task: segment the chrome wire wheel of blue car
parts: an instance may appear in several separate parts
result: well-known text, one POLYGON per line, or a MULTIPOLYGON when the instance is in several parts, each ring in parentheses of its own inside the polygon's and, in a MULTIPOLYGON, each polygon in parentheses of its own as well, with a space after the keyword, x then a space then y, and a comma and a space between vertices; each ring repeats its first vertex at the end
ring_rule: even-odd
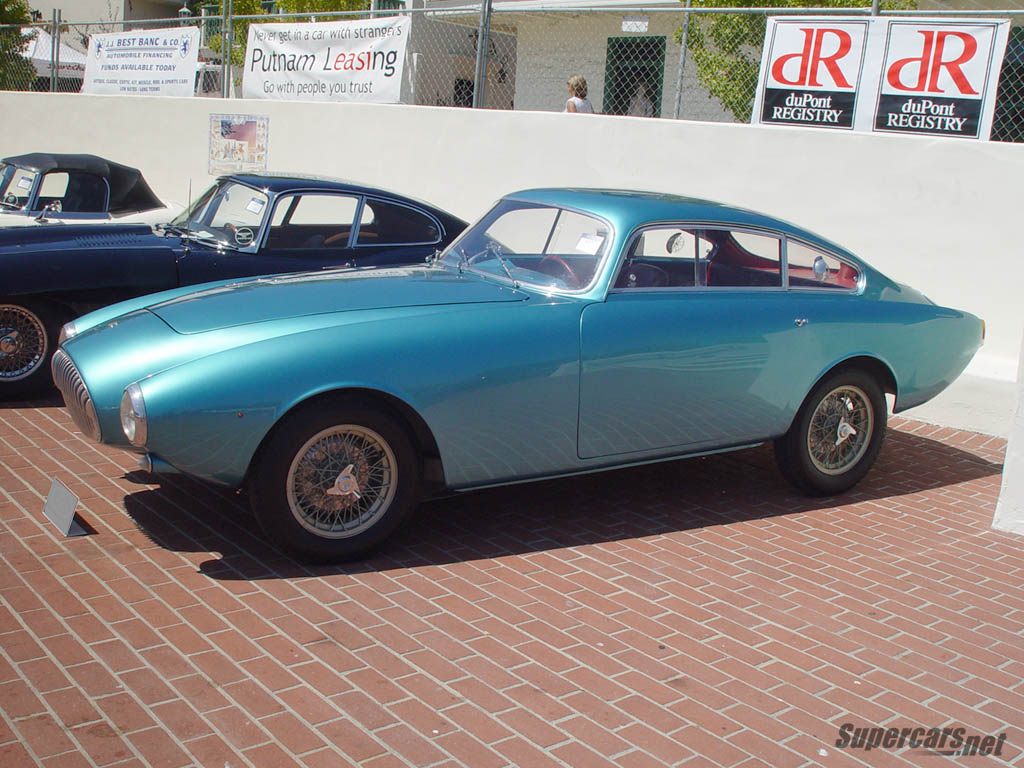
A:
POLYGON ((874 428, 873 410, 865 392, 856 386, 842 385, 827 393, 819 402, 811 416, 807 437, 807 448, 810 458, 816 469, 827 475, 840 475, 859 462, 870 443, 874 428))
POLYGON ((276 427, 258 453, 250 473, 251 500, 254 513, 271 540, 306 559, 325 561, 350 559, 373 549, 395 530, 419 500, 420 460, 404 425, 389 412, 368 403, 327 399, 300 406, 276 427))
POLYGON ((852 487, 866 475, 877 457, 883 441, 886 423, 886 408, 884 396, 878 382, 864 370, 847 368, 826 376, 808 395, 787 434, 775 441, 775 452, 778 465, 787 479, 802 490, 814 495, 829 495, 841 493, 852 487))
POLYGON ((289 507, 299 524, 315 535, 331 538, 342 538, 357 535, 373 526, 390 505, 395 495, 397 463, 389 444, 377 433, 360 425, 344 424, 330 427, 311 437, 293 458, 286 483, 289 507))
POLYGON ((41 304, 22 301, 16 303, 0 300, 0 397, 7 395, 18 395, 42 389, 50 382, 48 364, 54 347, 53 334, 55 322, 51 321, 51 312, 41 304))

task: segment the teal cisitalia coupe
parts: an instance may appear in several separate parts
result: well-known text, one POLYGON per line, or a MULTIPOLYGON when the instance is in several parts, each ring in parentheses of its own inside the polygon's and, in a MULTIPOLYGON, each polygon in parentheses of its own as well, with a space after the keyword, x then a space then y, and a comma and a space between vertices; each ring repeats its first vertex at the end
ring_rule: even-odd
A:
POLYGON ((672 195, 610 190, 540 189, 509 195, 444 251, 419 267, 336 270, 214 283, 151 295, 102 309, 68 324, 51 367, 76 424, 90 438, 144 453, 143 464, 155 472, 181 472, 232 488, 247 486, 255 516, 273 541, 312 560, 353 558, 383 541, 426 494, 482 487, 722 451, 774 441, 779 467, 792 483, 811 494, 843 493, 865 476, 879 452, 886 426, 886 393, 893 394, 896 412, 922 403, 941 391, 962 371, 983 341, 984 323, 972 315, 937 305, 827 240, 788 223, 734 207, 672 195))

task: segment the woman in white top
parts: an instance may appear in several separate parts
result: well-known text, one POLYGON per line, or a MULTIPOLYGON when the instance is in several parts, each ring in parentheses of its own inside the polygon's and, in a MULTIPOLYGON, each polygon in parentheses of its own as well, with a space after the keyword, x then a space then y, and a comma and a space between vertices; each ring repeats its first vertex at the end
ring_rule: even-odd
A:
POLYGON ((573 75, 567 81, 569 96, 563 111, 573 113, 593 113, 594 111, 590 101, 587 98, 587 84, 585 79, 579 75, 573 75))

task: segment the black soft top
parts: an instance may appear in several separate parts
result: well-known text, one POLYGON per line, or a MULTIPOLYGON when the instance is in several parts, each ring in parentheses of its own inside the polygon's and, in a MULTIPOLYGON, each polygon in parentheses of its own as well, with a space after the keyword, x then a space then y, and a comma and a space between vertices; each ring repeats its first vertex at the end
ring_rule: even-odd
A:
POLYGON ((106 178, 110 188, 109 212, 113 215, 122 215, 160 208, 164 205, 151 190, 139 170, 94 155, 84 154, 45 153, 38 152, 4 158, 3 163, 43 173, 54 171, 82 172, 106 178))

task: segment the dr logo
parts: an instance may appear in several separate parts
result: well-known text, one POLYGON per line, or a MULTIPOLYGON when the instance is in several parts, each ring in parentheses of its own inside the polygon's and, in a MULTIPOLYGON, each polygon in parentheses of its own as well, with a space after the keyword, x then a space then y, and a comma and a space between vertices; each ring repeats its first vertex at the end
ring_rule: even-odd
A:
POLYGON ((852 36, 844 29, 816 27, 800 29, 804 36, 803 48, 800 52, 787 54, 779 57, 772 63, 771 76, 779 84, 795 87, 825 87, 852 88, 840 68, 839 62, 852 50, 852 36), (794 68, 792 61, 798 62, 798 70, 794 79, 786 76, 787 68, 791 74, 794 68), (819 80, 823 67, 832 82, 823 83, 819 80))
POLYGON ((948 93, 938 84, 942 70, 946 71, 959 95, 976 96, 979 92, 973 88, 962 68, 971 62, 978 50, 977 39, 969 33, 944 30, 917 30, 923 38, 921 54, 893 61, 886 73, 887 84, 894 90, 907 92, 948 93), (904 71, 913 79, 913 65, 917 65, 917 82, 905 81, 904 71))

